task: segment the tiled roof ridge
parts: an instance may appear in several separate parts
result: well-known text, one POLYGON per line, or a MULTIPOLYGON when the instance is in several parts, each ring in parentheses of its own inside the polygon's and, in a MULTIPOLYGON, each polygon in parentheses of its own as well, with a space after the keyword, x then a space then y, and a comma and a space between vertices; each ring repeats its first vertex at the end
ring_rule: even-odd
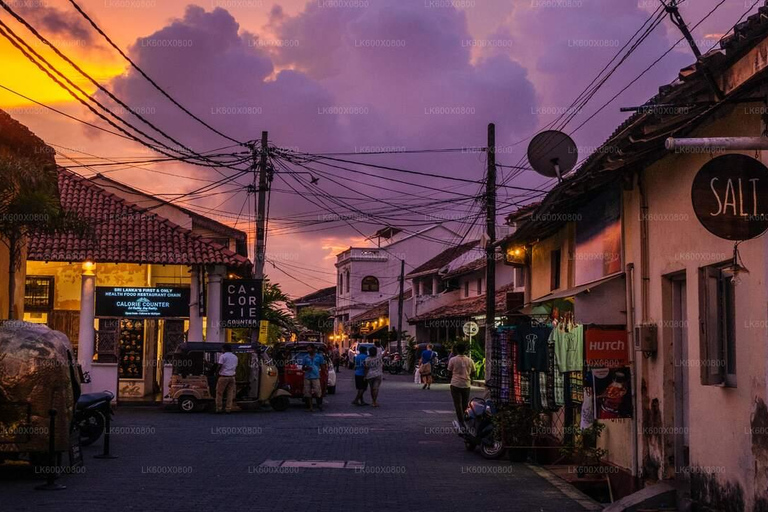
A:
POLYGON ((63 167, 59 167, 60 171, 67 173, 80 182, 83 186, 97 188, 99 193, 107 196, 112 200, 124 206, 129 209, 134 209, 143 214, 150 214, 157 221, 182 234, 188 235, 191 238, 199 241, 204 244, 209 245, 229 256, 235 256, 245 259, 244 257, 217 243, 206 239, 188 229, 181 226, 153 211, 148 208, 144 208, 121 197, 109 191, 95 183, 86 177, 72 171, 63 167))

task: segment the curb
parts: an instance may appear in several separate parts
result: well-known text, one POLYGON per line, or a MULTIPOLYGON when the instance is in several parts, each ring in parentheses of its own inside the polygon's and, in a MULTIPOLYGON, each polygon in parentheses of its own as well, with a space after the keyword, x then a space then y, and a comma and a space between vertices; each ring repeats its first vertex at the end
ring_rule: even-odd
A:
POLYGON ((604 506, 587 495, 558 477, 545 468, 541 466, 526 463, 525 466, 532 470, 538 475, 546 480, 569 498, 581 505, 584 509, 594 511, 603 510, 604 506))

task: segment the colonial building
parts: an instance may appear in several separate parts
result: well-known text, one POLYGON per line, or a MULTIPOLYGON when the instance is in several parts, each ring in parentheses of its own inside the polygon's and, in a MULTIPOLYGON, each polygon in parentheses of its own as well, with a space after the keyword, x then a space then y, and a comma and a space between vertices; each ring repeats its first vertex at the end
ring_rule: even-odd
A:
MULTIPOLYGON (((478 240, 449 248, 423 264, 408 275, 412 282, 412 288, 417 291, 409 321, 415 331, 415 337, 418 342, 441 342, 468 339, 463 330, 464 324, 471 321, 478 323, 480 331, 472 337, 475 341, 484 339, 485 329, 486 260, 485 251, 478 240)), ((507 309, 508 296, 512 300, 512 294, 521 294, 523 289, 522 271, 516 271, 505 265, 500 260, 495 262, 496 268, 496 278, 497 316, 504 316, 507 309)))
POLYGON ((610 138, 571 176, 555 187, 542 202, 517 219, 520 228, 502 242, 509 263, 527 268, 530 277, 525 290, 526 303, 522 313, 550 315, 555 301, 570 301, 576 323, 613 326, 623 332, 630 348, 626 353, 632 391, 631 414, 608 422, 599 444, 608 450, 607 460, 631 478, 611 478, 622 487, 660 481, 675 481, 681 503, 696 502, 714 510, 764 510, 768 505, 768 450, 765 443, 768 420, 768 309, 768 240, 764 236, 745 240, 737 231, 729 240, 715 235, 709 219, 731 213, 735 219, 722 221, 721 228, 758 221, 768 213, 761 187, 766 173, 748 185, 733 177, 743 171, 736 165, 724 166, 721 175, 707 180, 704 192, 694 184, 702 168, 722 154, 741 154, 763 166, 764 150, 737 151, 714 147, 672 151, 664 148, 668 137, 765 137, 768 88, 768 8, 760 7, 760 12, 738 25, 717 50, 706 55, 696 64, 682 70, 679 77, 617 128, 610 138), (714 210, 703 213, 693 207, 698 193, 710 194, 714 210))
POLYGON ((60 167, 57 174, 63 209, 85 222, 89 228, 81 234, 37 232, 29 236, 24 320, 43 323, 68 335, 76 349, 78 361, 92 378, 91 389, 111 389, 119 399, 157 400, 170 377, 170 368, 165 365, 166 358, 182 340, 226 341, 228 333, 221 321, 222 279, 246 275, 252 265, 246 257, 228 248, 236 248, 245 235, 213 221, 205 222, 203 233, 195 233, 201 221, 198 216, 175 210, 173 205, 154 199, 154 204, 139 206, 114 193, 133 194, 128 187, 110 180, 110 188, 60 167), (158 214, 160 207, 178 219, 191 221, 191 229, 185 228, 158 214))
POLYGON ((374 305, 392 297, 399 293, 399 279, 401 271, 401 261, 405 261, 405 274, 420 265, 449 246, 452 240, 458 239, 460 235, 441 225, 435 225, 414 233, 394 228, 386 228, 377 232, 372 238, 377 238, 377 244, 369 247, 352 247, 337 255, 337 297, 334 311, 336 335, 350 335, 349 323, 352 318, 364 312, 374 305))

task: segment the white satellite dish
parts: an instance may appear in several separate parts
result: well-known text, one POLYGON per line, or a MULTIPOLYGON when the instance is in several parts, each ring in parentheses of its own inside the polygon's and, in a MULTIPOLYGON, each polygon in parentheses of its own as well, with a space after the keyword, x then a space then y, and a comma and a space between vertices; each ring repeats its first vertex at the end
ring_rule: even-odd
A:
POLYGON ((530 142, 527 152, 529 163, 536 172, 543 176, 550 178, 557 178, 559 182, 562 177, 573 169, 578 159, 578 150, 570 136, 560 131, 549 130, 537 134, 530 142))

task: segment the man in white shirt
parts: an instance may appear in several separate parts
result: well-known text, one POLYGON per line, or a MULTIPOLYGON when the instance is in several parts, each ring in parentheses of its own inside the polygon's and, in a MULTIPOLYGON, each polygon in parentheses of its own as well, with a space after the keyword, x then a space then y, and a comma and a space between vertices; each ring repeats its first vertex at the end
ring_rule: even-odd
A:
POLYGON ((471 359, 465 355, 466 347, 464 344, 460 343, 453 347, 457 355, 450 359, 448 366, 448 370, 451 375, 450 389, 458 421, 461 426, 465 426, 464 414, 468 406, 471 382, 471 378, 475 368, 471 359))
POLYGON ((235 375, 238 362, 237 356, 232 353, 232 348, 227 344, 222 347, 223 352, 219 357, 218 361, 219 367, 219 375, 216 390, 215 404, 217 413, 222 413, 222 403, 225 392, 227 396, 226 409, 226 413, 230 413, 233 409, 236 390, 236 384, 235 375))

